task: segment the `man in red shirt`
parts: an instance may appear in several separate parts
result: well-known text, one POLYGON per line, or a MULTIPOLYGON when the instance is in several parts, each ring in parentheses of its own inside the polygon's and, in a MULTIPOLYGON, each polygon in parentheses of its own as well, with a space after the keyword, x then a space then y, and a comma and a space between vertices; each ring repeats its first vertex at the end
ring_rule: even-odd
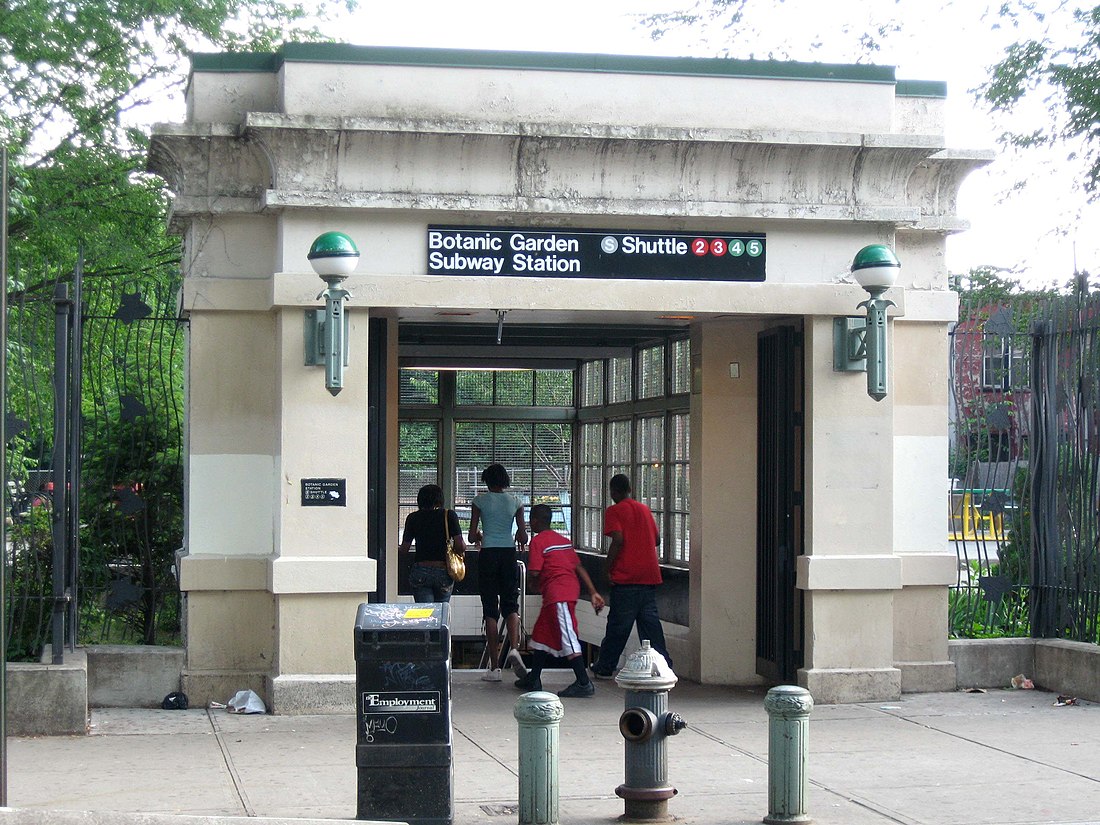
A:
POLYGON ((614 504, 605 511, 604 532, 611 540, 607 556, 608 575, 610 582, 610 610, 598 660, 592 667, 595 677, 605 679, 611 678, 628 640, 631 629, 636 623, 640 642, 648 639, 652 648, 662 655, 671 667, 673 662, 668 652, 656 602, 656 588, 662 581, 657 552, 660 536, 653 514, 645 504, 633 499, 630 481, 625 475, 617 474, 610 481, 610 493, 614 504))
POLYGON ((551 511, 547 505, 537 504, 530 510, 530 524, 534 535, 529 546, 528 573, 537 580, 542 599, 542 606, 528 645, 534 652, 532 668, 526 675, 515 682, 516 686, 527 691, 542 690, 541 673, 551 657, 567 658, 576 675, 576 681, 557 694, 561 697, 580 698, 591 697, 595 690, 585 669, 574 608, 580 594, 580 582, 584 583, 590 594, 593 607, 598 615, 604 605, 604 600, 596 590, 589 575, 582 565, 569 539, 550 529, 551 511))

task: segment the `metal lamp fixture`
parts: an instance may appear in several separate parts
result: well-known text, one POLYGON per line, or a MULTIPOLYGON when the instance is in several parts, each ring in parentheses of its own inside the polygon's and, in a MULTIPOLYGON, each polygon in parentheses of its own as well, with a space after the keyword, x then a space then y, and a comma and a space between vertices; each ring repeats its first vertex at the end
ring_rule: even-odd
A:
POLYGON ((900 264, 892 249, 882 244, 875 244, 864 247, 857 253, 851 267, 852 274, 858 282, 871 296, 857 306, 866 310, 866 317, 834 318, 834 369, 838 371, 867 371, 867 394, 877 401, 886 397, 888 389, 888 362, 887 309, 895 303, 883 298, 883 293, 896 282, 900 264))
POLYGON ((307 256, 314 270, 328 286, 316 297, 325 299, 325 309, 315 308, 306 310, 305 323, 305 362, 306 366, 324 364, 326 373, 325 386, 334 397, 343 388, 343 368, 348 365, 348 319, 343 304, 352 295, 341 285, 357 265, 360 253, 352 239, 342 232, 330 231, 322 234, 314 241, 307 256))

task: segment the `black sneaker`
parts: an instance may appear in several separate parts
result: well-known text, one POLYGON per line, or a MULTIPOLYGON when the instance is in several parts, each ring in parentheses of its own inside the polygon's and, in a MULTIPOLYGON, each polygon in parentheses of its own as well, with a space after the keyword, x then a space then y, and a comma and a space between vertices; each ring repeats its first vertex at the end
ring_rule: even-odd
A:
POLYGON ((556 694, 563 698, 589 698, 593 696, 595 692, 595 685, 590 681, 584 684, 575 682, 556 694))
POLYGON ((614 673, 610 671, 602 671, 591 667, 590 671, 593 677, 600 680, 610 680, 614 678, 614 673))
POLYGON ((540 676, 529 673, 514 682, 515 687, 527 691, 539 691, 543 690, 540 676))

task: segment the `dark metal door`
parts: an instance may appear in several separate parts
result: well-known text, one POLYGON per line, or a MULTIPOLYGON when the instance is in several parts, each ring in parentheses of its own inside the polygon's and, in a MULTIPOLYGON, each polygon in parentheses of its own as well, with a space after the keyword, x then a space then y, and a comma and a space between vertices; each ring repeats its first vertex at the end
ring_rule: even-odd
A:
POLYGON ((387 572, 386 531, 386 476, 387 468, 386 429, 388 350, 389 322, 383 318, 370 318, 368 324, 368 387, 367 433, 368 455, 367 479, 368 487, 368 556, 377 561, 377 584, 374 593, 368 595, 368 601, 387 602, 386 578, 387 572))
POLYGON ((803 363, 801 331, 793 327, 785 326, 762 332, 758 339, 758 501, 757 528, 757 673, 774 682, 792 682, 803 663, 803 599, 795 584, 795 558, 803 552, 803 363))

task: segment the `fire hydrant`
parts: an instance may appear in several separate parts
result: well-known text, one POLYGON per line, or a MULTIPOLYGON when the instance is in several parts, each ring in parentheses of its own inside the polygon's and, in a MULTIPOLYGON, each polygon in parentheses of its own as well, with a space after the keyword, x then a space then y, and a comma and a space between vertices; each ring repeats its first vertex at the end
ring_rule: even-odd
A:
POLYGON ((668 819, 668 800, 678 792, 668 783, 667 738, 680 732, 687 725, 681 716, 667 711, 668 692, 678 680, 662 655, 652 649, 648 640, 643 640, 642 647, 630 656, 625 666, 616 676, 616 683, 625 690, 625 709, 619 720, 619 729, 625 740, 625 782, 616 789, 616 794, 625 800, 624 820, 645 821, 659 821, 668 819))

